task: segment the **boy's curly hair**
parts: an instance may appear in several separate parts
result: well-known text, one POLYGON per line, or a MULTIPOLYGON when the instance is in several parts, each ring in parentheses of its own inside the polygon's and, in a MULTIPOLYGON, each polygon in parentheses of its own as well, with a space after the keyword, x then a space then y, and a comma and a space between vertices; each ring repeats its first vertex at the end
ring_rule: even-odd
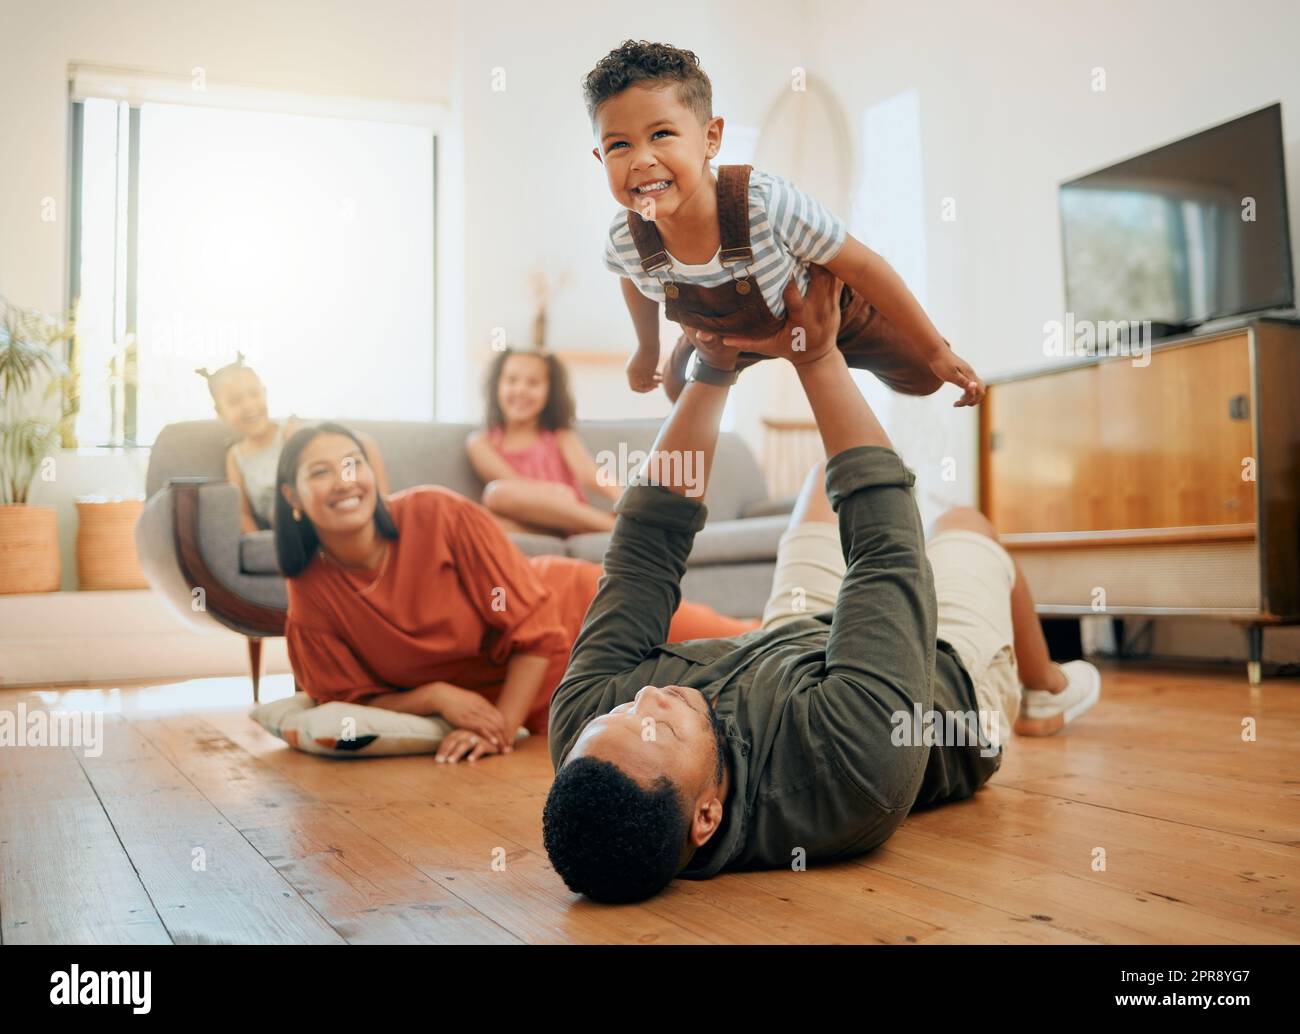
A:
POLYGON ((713 116, 711 84, 695 53, 666 44, 628 39, 601 59, 583 80, 583 94, 589 116, 594 125, 597 110, 602 103, 638 83, 676 83, 679 100, 694 112, 702 125, 713 116))

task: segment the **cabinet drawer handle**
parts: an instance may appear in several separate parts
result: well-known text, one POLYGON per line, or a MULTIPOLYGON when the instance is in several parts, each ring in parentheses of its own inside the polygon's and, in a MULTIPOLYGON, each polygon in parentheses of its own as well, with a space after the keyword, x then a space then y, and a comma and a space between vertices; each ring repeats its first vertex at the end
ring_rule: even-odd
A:
POLYGON ((1244 420, 1248 419, 1249 413, 1249 404, 1247 396, 1242 393, 1231 398, 1228 405, 1228 414, 1230 419, 1235 420, 1244 420))

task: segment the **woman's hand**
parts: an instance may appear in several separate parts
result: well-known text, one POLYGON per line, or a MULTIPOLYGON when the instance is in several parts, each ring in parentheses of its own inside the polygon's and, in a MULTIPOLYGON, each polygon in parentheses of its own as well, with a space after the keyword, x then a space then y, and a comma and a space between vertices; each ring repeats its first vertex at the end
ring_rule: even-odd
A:
POLYGON ((458 728, 448 733, 440 743, 436 753, 435 760, 440 763, 455 763, 463 759, 473 762, 482 757, 501 752, 479 735, 470 729, 458 728))
POLYGON ((722 341, 723 345, 740 350, 785 358, 797 366, 813 361, 835 348, 840 322, 840 295, 843 283, 821 265, 810 264, 810 278, 807 294, 801 295, 795 280, 792 276, 783 292, 786 309, 785 325, 773 335, 764 339, 750 339, 726 335, 722 341))
POLYGON ((504 717, 497 707, 479 694, 448 683, 441 683, 436 690, 437 713, 460 731, 476 735, 481 742, 491 747, 494 752, 508 752, 512 747, 514 730, 507 730, 504 717))

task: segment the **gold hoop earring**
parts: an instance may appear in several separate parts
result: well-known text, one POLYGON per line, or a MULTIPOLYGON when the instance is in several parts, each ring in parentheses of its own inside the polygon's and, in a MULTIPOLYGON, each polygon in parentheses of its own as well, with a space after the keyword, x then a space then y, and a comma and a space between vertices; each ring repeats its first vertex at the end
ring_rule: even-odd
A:
POLYGON ((300 511, 295 507, 292 512, 293 518, 295 522, 301 521, 301 515, 300 511))

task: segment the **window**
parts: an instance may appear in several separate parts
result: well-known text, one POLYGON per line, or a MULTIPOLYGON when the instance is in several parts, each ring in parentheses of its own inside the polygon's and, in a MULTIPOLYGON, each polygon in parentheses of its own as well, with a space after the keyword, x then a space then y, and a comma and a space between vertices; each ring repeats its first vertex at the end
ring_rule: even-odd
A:
MULTIPOLYGON (((869 107, 862 116, 863 167, 853 204, 850 232, 865 244, 884 256, 899 274, 923 308, 927 300, 926 249, 919 95, 913 88, 869 107)), ((891 415, 899 399, 878 380, 865 372, 854 371, 854 377, 865 397, 891 433, 896 434, 891 415)))
POLYGON ((430 420, 434 415, 434 137, 428 126, 222 107, 78 96, 74 85, 73 138, 72 302, 78 309, 81 391, 78 438, 85 445, 149 445, 167 423, 213 417, 211 399, 196 367, 218 368, 242 353, 265 382, 272 416, 430 420))

